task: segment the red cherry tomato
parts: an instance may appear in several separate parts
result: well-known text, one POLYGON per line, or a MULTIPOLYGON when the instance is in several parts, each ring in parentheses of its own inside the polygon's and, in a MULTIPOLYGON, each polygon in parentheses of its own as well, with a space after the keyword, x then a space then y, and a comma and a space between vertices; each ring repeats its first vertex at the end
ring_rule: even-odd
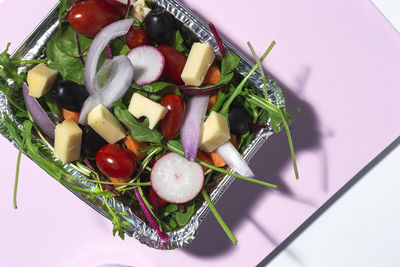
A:
POLYGON ((89 37, 95 37, 98 32, 106 26, 111 23, 121 19, 120 12, 114 7, 108 4, 103 0, 93 0, 87 1, 80 2, 74 5, 68 13, 68 19, 71 26, 78 32, 89 37))
POLYGON ((128 177, 133 174, 136 168, 136 164, 135 159, 133 155, 130 151, 126 149, 121 146, 113 144, 107 144, 98 151, 96 155, 96 163, 101 172, 110 177, 120 178, 121 177, 128 177))
POLYGON ((183 121, 184 116, 185 112, 185 103, 182 97, 178 95, 165 95, 160 104, 168 108, 168 111, 164 118, 160 121, 160 125, 163 135, 165 139, 171 139, 176 135, 180 128, 183 121))
POLYGON ((168 202, 167 202, 161 198, 156 194, 152 188, 150 188, 148 195, 148 199, 150 204, 155 207, 158 208, 160 208, 166 206, 168 202))
POLYGON ((166 81, 177 84, 182 84, 184 83, 181 78, 181 74, 186 62, 187 58, 186 56, 178 51, 172 47, 164 45, 162 45, 158 47, 158 49, 163 55, 165 59, 165 64, 162 76, 166 81))
POLYGON ((132 49, 138 46, 147 44, 147 35, 146 31, 142 28, 138 26, 132 26, 129 30, 126 36, 126 42, 129 48, 132 49))

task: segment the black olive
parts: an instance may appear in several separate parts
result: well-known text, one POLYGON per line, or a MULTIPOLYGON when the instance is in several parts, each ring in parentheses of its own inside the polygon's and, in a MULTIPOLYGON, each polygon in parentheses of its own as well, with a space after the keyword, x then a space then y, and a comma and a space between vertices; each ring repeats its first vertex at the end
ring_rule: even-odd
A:
POLYGON ((83 157, 91 159, 95 159, 98 151, 102 147, 107 144, 108 144, 102 137, 93 130, 90 126, 86 125, 83 129, 82 141, 81 146, 81 153, 83 157))
POLYGON ((55 85, 51 92, 51 94, 54 100, 59 107, 64 108, 71 111, 77 112, 81 111, 83 104, 89 95, 87 91, 85 86, 76 83, 71 81, 59 80, 55 85))
POLYGON ((242 134, 246 132, 250 129, 251 123, 252 120, 250 115, 245 108, 244 108, 240 106, 233 106, 230 108, 229 115, 229 120, 231 132, 235 134, 242 134))
POLYGON ((156 8, 149 12, 144 21, 145 23, 145 27, 149 41, 153 43, 168 45, 172 43, 174 39, 175 35, 175 26, 173 17, 163 8, 156 8))

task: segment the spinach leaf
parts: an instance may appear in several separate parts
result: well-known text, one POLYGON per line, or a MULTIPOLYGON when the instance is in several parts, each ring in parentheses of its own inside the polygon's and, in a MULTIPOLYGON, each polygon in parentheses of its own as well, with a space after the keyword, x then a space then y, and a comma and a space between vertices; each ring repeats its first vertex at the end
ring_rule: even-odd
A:
POLYGON ((120 121, 129 129, 128 134, 133 137, 136 141, 141 142, 150 142, 158 144, 161 144, 163 138, 161 134, 155 129, 148 129, 148 121, 146 120, 143 122, 138 122, 133 116, 127 109, 122 109, 121 106, 114 106, 114 113, 117 119, 120 121))
POLYGON ((183 37, 180 31, 178 29, 175 34, 174 44, 170 45, 178 51, 182 53, 187 55, 189 53, 189 49, 185 46, 184 42, 185 42, 183 37))
POLYGON ((229 53, 223 59, 221 65, 221 79, 218 85, 224 85, 229 83, 232 79, 234 74, 234 70, 236 69, 240 62, 240 58, 235 54, 229 53))
POLYGON ((53 69, 59 71, 63 79, 73 81, 80 84, 84 84, 84 66, 79 57, 77 41, 79 38, 80 47, 85 57, 92 41, 91 39, 75 32, 71 26, 64 26, 54 34, 47 44, 47 49, 46 51, 49 62, 48 66, 53 69))
MULTIPOLYGON (((84 66, 81 61, 80 56, 82 56, 85 60, 89 48, 92 42, 92 39, 78 33, 71 27, 67 25, 63 25, 52 37, 47 44, 47 49, 46 51, 49 62, 48 66, 53 69, 59 71, 63 79, 73 81, 80 84, 84 84, 84 66), (80 52, 78 48, 78 40, 80 47, 80 52)), ((110 42, 111 51, 113 55, 125 54, 129 52, 129 47, 124 42, 119 39, 116 39, 110 42)), ((98 70, 107 58, 106 52, 104 50, 98 62, 98 70)))
POLYGON ((175 212, 174 216, 179 226, 185 226, 190 220, 194 213, 195 209, 195 203, 196 202, 192 201, 190 203, 185 205, 185 211, 183 212, 177 211, 179 212, 175 212))

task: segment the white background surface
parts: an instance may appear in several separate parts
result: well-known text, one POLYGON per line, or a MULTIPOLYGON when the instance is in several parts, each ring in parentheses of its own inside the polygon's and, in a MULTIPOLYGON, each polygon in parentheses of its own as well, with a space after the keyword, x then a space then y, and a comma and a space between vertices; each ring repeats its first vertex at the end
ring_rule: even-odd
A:
POLYGON ((396 148, 387 155, 383 159, 357 182, 315 221, 280 253, 267 264, 269 267, 298 266, 316 267, 322 266, 326 267, 335 266, 370 267, 381 266, 400 266, 400 226, 400 163, 400 138, 395 143, 396 148))
POLYGON ((394 27, 400 34, 400 1, 398 0, 371 0, 371 1, 381 12, 394 27))

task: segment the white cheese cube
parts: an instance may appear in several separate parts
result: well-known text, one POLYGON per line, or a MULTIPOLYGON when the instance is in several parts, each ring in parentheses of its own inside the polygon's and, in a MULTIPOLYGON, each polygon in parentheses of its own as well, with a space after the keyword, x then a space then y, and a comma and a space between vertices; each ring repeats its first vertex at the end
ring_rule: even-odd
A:
POLYGON ((204 122, 200 142, 199 148, 206 152, 212 152, 220 146, 230 140, 230 133, 228 123, 226 117, 214 111, 212 111, 206 121, 204 122))
POLYGON ((82 136, 82 131, 78 125, 74 121, 70 120, 66 120, 62 123, 58 124, 55 129, 54 152, 55 157, 56 157, 65 163, 68 163, 79 159, 80 157, 81 146, 82 136))
POLYGON ((210 45, 203 43, 194 43, 191 48, 190 52, 181 75, 182 80, 188 85, 200 86, 202 83, 206 75, 209 68, 215 59, 215 55, 210 45))
POLYGON ((122 139, 126 137, 126 132, 124 128, 109 110, 104 107, 104 106, 100 104, 94 108, 88 115, 88 125, 104 139, 111 144, 115 143, 122 139))
POLYGON ((132 5, 134 6, 131 10, 131 15, 138 19, 141 23, 142 21, 143 23, 144 19, 151 10, 146 4, 144 1, 145 0, 138 0, 132 5))
POLYGON ((149 99, 138 93, 134 93, 131 99, 130 104, 128 110, 134 117, 138 119, 142 117, 147 117, 149 124, 149 129, 153 129, 157 124, 165 115, 167 113, 168 109, 160 104, 149 99))
POLYGON ((52 87, 56 79, 58 72, 49 68, 44 64, 40 63, 29 71, 28 72, 27 77, 27 81, 29 89, 29 95, 38 98, 42 96, 49 91, 52 87))

